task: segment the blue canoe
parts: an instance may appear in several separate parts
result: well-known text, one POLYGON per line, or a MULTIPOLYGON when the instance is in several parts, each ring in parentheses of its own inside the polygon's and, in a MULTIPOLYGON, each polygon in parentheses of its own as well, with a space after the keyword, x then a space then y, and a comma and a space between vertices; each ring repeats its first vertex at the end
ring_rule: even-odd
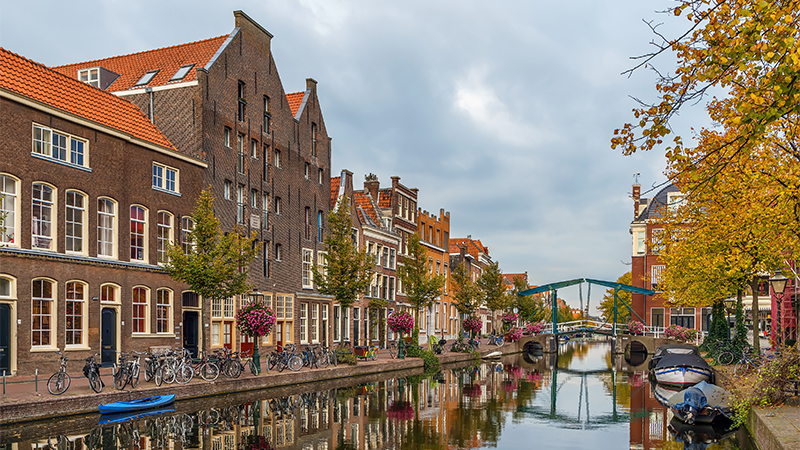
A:
POLYGON ((131 401, 122 401, 99 405, 99 410, 101 414, 110 414, 128 412, 161 407, 172 403, 175 401, 175 397, 174 393, 169 395, 157 396, 153 396, 131 401))
POLYGON ((170 406, 159 408, 140 411, 134 411, 122 413, 108 414, 101 415, 98 425, 106 425, 115 424, 132 421, 144 417, 162 414, 175 411, 174 407, 170 406))

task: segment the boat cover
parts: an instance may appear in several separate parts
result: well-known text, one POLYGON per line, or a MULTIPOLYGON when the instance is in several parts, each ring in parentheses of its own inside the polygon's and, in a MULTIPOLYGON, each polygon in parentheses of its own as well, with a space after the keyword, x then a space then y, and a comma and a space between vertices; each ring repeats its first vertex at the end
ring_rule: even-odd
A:
POLYGON ((699 349, 696 346, 688 344, 671 344, 660 346, 657 348, 649 364, 649 369, 653 369, 660 360, 664 357, 670 355, 674 356, 679 355, 696 355, 699 359, 700 355, 699 349))
POLYGON ((669 352, 664 354, 656 361, 654 357, 655 363, 651 368, 660 369, 674 367, 693 367, 708 370, 712 372, 709 365, 699 354, 691 353, 675 353, 669 352))
POLYGON ((726 390, 715 385, 709 384, 704 381, 679 392, 668 399, 672 411, 678 419, 688 424, 699 423, 711 423, 723 419, 729 420, 732 411, 730 393, 726 390))

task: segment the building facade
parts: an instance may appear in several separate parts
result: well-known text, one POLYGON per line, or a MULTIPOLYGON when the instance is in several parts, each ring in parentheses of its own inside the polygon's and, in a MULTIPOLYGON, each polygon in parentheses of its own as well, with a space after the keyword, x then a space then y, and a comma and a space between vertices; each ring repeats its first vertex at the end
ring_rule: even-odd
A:
POLYGON ((427 309, 421 316, 420 333, 420 340, 426 342, 431 335, 450 340, 456 337, 459 330, 458 315, 456 307, 450 294, 450 258, 448 246, 450 233, 450 213, 440 208, 440 214, 437 216, 419 208, 417 216, 418 232, 420 240, 426 251, 430 277, 444 275, 445 283, 442 294, 435 301, 432 307, 427 309))
POLYGON ((94 85, 136 104, 175 145, 180 152, 203 160, 208 166, 202 178, 203 186, 210 186, 215 196, 214 208, 224 230, 256 234, 260 253, 249 269, 248 281, 256 288, 252 294, 214 302, 200 309, 204 315, 197 325, 205 347, 250 350, 253 341, 237 334, 233 314, 238 307, 252 298, 262 298, 273 307, 278 317, 274 331, 262 344, 271 345, 300 342, 302 314, 305 310, 307 321, 317 320, 308 330, 310 342, 325 341, 330 335, 331 300, 317 292, 309 275, 311 265, 322 258, 327 213, 329 209, 331 142, 328 136, 317 95, 316 81, 307 78, 304 91, 286 94, 271 51, 272 35, 242 11, 235 11, 235 28, 229 34, 183 45, 58 67, 59 72, 94 85))
POLYGON ((77 362, 97 352, 106 365, 116 360, 116 352, 195 343, 198 334, 185 333, 181 326, 183 305, 193 301, 187 285, 173 281, 163 269, 168 243, 183 243, 184 232, 201 188, 206 162, 181 152, 132 103, 0 48, 3 70, 0 74, 0 205, 3 217, 0 241, 0 323, 0 372, 25 375, 58 369, 58 350, 77 362))
MULTIPOLYGON (((465 264, 470 274, 472 283, 476 282, 481 275, 484 269, 493 263, 489 253, 489 248, 483 245, 480 240, 473 240, 470 235, 465 238, 451 238, 448 243, 449 247, 449 255, 451 272, 460 264, 465 264)), ((481 305, 475 313, 481 320, 483 324, 482 329, 482 333, 490 333, 492 330, 492 324, 489 315, 489 311, 486 305, 481 305)), ((459 321, 464 318, 460 316, 459 321)))

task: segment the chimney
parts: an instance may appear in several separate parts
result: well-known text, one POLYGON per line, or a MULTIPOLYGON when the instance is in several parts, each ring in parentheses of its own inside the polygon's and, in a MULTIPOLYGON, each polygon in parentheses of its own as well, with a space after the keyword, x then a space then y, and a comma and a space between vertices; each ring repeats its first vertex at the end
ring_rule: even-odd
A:
POLYGON ((365 176, 364 190, 371 195, 373 201, 377 203, 379 199, 378 198, 378 192, 380 187, 380 183, 376 174, 371 173, 365 176))
POLYGON ((641 185, 635 183, 632 187, 632 197, 634 205, 634 218, 635 220, 639 213, 639 207, 641 191, 641 185))

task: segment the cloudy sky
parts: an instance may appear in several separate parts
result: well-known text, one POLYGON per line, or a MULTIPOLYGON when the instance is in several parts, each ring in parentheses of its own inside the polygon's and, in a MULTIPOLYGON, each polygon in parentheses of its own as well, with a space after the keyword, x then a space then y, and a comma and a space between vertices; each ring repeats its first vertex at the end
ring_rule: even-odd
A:
MULTIPOLYGON (((303 91, 306 77, 316 78, 327 130, 333 141, 333 170, 350 169, 359 184, 366 173, 376 173, 385 187, 396 174, 406 186, 419 188, 419 207, 437 214, 441 207, 451 213, 451 236, 480 239, 507 274, 527 271, 531 282, 538 285, 580 277, 614 280, 629 269, 631 241, 628 231, 633 209, 629 196, 634 173, 639 172, 643 190, 664 181, 663 151, 625 157, 608 145, 614 129, 631 120, 632 96, 653 100, 654 73, 640 70, 630 78, 620 74, 634 64, 630 58, 648 51, 652 34, 643 19, 680 29, 658 12, 670 4, 667 0, 477 1, 272 0, 250 1, 197 0, 192 2, 152 1, 0 1, 0 46, 49 66, 96 59, 190 42, 230 33, 234 24, 233 11, 241 9, 274 35, 272 51, 286 92, 303 91)), ((559 292, 577 307, 577 289, 559 292)), ((671 69, 667 59, 659 69, 671 69)), ((694 124, 684 116, 685 127, 694 124)))

